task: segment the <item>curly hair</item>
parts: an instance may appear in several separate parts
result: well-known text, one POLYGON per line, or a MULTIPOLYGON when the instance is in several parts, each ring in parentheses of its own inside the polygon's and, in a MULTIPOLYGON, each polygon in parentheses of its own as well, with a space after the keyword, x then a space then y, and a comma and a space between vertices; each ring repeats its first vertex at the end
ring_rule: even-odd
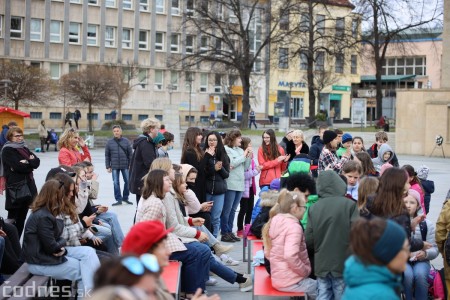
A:
POLYGON ((71 149, 73 148, 71 144, 70 145, 70 140, 71 138, 79 136, 79 134, 76 130, 72 128, 68 128, 62 133, 58 142, 58 147, 59 149, 64 148, 71 149))

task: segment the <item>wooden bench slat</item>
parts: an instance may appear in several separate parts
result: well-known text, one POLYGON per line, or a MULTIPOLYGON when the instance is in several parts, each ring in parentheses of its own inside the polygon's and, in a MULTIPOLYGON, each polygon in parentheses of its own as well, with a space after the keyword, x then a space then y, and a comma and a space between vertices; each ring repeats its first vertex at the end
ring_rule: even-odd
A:
POLYGON ((178 261, 170 261, 168 266, 164 267, 162 275, 161 275, 166 285, 169 292, 173 294, 178 294, 179 292, 179 288, 181 272, 181 267, 182 263, 178 261))
POLYGON ((254 296, 269 296, 288 297, 301 296, 305 296, 305 292, 283 292, 279 291, 272 287, 271 279, 264 266, 255 267, 254 282, 254 286, 253 290, 254 296))
MULTIPOLYGON (((47 291, 48 287, 47 286, 50 278, 47 276, 34 275, 24 284, 20 287, 21 293, 18 292, 15 296, 8 298, 9 300, 16 299, 34 299, 38 292, 38 291, 42 289, 42 291, 47 291), (34 292, 34 295, 28 294, 26 294, 32 291, 33 291, 32 289, 27 289, 27 287, 34 287, 34 292)), ((18 287, 15 291, 19 291, 18 287)))

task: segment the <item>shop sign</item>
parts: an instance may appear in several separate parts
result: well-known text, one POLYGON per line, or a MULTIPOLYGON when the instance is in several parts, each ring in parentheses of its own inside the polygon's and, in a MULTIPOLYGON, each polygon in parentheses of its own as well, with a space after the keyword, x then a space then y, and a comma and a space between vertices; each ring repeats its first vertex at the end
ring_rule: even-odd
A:
POLYGON ((351 91, 351 87, 349 86, 333 85, 332 86, 332 90, 339 91, 344 91, 349 92, 351 91))
POLYGON ((294 82, 284 81, 280 80, 278 85, 279 87, 296 88, 306 88, 306 82, 294 82))

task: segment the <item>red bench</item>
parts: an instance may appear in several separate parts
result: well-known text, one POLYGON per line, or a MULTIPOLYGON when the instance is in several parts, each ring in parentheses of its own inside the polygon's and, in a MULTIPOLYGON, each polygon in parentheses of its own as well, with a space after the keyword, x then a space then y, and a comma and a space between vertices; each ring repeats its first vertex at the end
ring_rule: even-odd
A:
POLYGON ((164 267, 163 272, 161 276, 166 285, 168 290, 171 294, 175 295, 175 299, 179 299, 180 289, 180 283, 181 269, 182 263, 178 261, 170 261, 168 266, 164 267))
POLYGON ((279 291, 272 287, 271 279, 264 266, 258 266, 254 268, 254 278, 253 285, 254 283, 253 292, 253 299, 258 296, 273 297, 305 297, 306 300, 306 294, 303 292, 283 292, 279 291))
POLYGON ((243 260, 244 262, 247 261, 248 267, 248 272, 249 274, 251 270, 252 254, 252 243, 256 241, 261 241, 261 242, 263 241, 255 236, 251 235, 245 236, 244 234, 243 241, 243 260), (247 255, 247 259, 246 256, 246 248, 248 248, 247 255))

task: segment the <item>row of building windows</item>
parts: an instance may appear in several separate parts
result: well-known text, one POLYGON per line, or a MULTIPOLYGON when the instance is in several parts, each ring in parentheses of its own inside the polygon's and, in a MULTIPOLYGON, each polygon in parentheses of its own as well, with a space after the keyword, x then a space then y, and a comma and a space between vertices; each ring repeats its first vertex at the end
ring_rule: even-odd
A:
POLYGON ((422 57, 395 58, 391 58, 385 59, 382 63, 382 75, 411 75, 426 76, 426 57, 424 56, 422 57))
MULTIPOLYGON (((132 114, 122 114, 122 118, 121 119, 125 121, 133 121, 133 115, 138 121, 142 121, 150 117, 149 116, 148 114, 138 114, 137 116, 132 114)), ((50 112, 49 115, 49 119, 52 120, 62 120, 64 115, 60 112, 50 112)), ((39 119, 39 120, 43 119, 43 113, 41 112, 30 112, 30 118, 33 119, 39 119)), ((99 114, 97 113, 88 114, 90 113, 87 114, 87 119, 98 120, 99 120, 99 114)), ((104 116, 104 120, 106 121, 113 120, 113 114, 109 113, 105 113, 104 116)), ((163 115, 155 115, 153 116, 161 121, 163 121, 163 115)))

